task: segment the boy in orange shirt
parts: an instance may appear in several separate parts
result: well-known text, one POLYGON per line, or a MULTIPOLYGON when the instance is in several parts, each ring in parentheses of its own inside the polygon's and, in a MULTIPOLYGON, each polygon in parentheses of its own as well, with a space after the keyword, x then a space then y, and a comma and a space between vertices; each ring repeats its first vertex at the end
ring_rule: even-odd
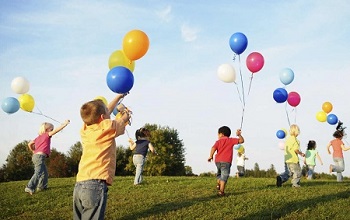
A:
POLYGON ((120 94, 107 106, 100 100, 93 100, 82 105, 80 112, 84 124, 80 132, 83 151, 79 165, 79 169, 73 194, 73 219, 104 219, 104 216, 106 207, 108 186, 112 185, 113 179, 115 175, 116 163, 116 145, 115 138, 124 133, 126 124, 130 118, 130 113, 127 109, 122 116, 114 120, 110 119, 110 115, 118 103, 126 94, 120 94))

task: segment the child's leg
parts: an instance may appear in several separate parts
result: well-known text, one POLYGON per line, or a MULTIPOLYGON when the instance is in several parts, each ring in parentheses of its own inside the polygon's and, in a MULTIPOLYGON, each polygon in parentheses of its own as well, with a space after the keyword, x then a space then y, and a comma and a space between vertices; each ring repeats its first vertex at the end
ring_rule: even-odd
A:
POLYGON ((220 195, 224 195, 225 189, 226 184, 229 177, 231 164, 229 163, 223 162, 221 163, 217 163, 218 170, 219 168, 221 173, 219 180, 220 190, 220 195))
POLYGON ((311 180, 313 176, 314 170, 314 166, 312 165, 308 165, 308 179, 311 180))

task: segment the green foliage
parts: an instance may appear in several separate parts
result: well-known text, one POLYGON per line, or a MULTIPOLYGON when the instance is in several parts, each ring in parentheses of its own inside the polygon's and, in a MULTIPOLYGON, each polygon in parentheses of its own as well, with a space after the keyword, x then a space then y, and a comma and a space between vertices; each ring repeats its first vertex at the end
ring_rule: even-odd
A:
MULTIPOLYGON (((216 197, 216 177, 148 177, 143 185, 137 187, 133 186, 133 177, 116 177, 113 186, 109 186, 106 214, 105 219, 208 219, 316 219, 348 219, 348 209, 350 197, 349 180, 340 183, 335 180, 315 180, 309 181, 302 179, 301 188, 292 188, 290 182, 286 182, 282 187, 275 187, 275 178, 237 178, 230 177, 227 184, 225 197, 216 197)), ((31 196, 23 191, 27 181, 20 181, 0 183, 0 189, 2 196, 0 203, 0 211, 2 219, 41 219, 72 219, 72 197, 75 180, 74 178, 49 178, 49 190, 38 192, 31 196)))
POLYGON ((68 166, 69 176, 76 176, 76 175, 78 172, 78 168, 80 160, 82 153, 82 147, 81 142, 76 142, 69 150, 67 154, 67 160, 68 166))
POLYGON ((120 176, 133 175, 133 169, 126 169, 128 162, 129 164, 129 160, 130 156, 132 159, 132 151, 128 148, 123 148, 122 146, 118 146, 117 148, 116 155, 116 170, 115 174, 116 176, 120 176))

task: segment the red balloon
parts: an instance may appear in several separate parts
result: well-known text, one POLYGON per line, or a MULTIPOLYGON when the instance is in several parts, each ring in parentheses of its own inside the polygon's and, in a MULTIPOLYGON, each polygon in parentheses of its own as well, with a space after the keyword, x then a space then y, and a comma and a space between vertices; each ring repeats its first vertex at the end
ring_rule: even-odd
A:
POLYGON ((292 106, 295 107, 299 105, 301 101, 301 99, 300 95, 296 92, 291 92, 288 94, 288 98, 287 101, 291 107, 292 106))
POLYGON ((260 53, 256 52, 251 52, 253 53, 249 54, 246 60, 246 64, 248 69, 253 73, 255 73, 259 71, 263 68, 264 64, 264 59, 262 55, 260 53))

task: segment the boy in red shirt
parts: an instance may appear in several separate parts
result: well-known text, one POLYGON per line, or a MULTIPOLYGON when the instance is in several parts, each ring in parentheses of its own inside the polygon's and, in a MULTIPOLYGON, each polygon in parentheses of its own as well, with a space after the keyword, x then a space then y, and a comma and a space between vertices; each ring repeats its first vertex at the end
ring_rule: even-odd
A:
POLYGON ((215 143, 211 149, 210 155, 208 159, 208 163, 212 161, 214 153, 216 152, 215 159, 215 163, 217 167, 217 189, 219 190, 218 195, 223 197, 225 194, 224 192, 227 181, 230 174, 230 169, 232 164, 233 156, 233 151, 234 145, 244 143, 244 139, 241 135, 241 131, 239 128, 236 132, 237 138, 230 138, 231 132, 230 128, 226 126, 223 126, 218 129, 218 135, 219 139, 215 143))

